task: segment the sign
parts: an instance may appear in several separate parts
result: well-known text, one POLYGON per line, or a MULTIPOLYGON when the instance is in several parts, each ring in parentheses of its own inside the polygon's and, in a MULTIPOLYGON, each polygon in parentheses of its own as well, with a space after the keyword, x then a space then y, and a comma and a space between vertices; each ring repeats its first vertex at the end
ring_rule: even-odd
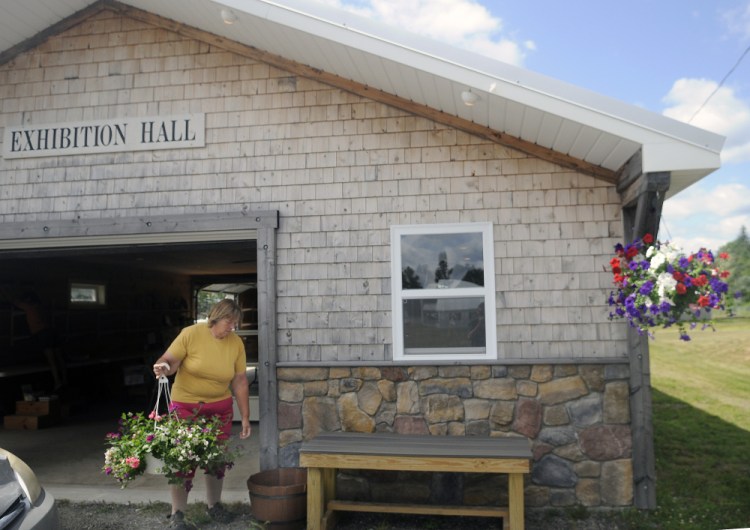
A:
POLYGON ((6 127, 3 144, 3 157, 7 159, 133 151, 203 147, 205 143, 205 114, 191 114, 185 115, 115 119, 80 122, 6 127))

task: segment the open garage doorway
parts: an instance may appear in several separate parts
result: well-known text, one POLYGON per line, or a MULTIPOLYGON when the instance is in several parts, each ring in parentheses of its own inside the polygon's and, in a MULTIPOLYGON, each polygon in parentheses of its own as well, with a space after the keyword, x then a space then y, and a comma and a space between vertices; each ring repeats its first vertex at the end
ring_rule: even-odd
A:
MULTIPOLYGON (((248 383, 254 399, 253 433, 254 451, 246 456, 252 461, 250 469, 265 469, 276 466, 276 415, 266 411, 276 411, 275 350, 275 231, 278 226, 278 212, 260 212, 249 218, 244 214, 221 214, 161 217, 156 219, 132 218, 71 223, 6 223, 0 227, 0 285, 8 295, 0 300, 0 404, 3 416, 15 414, 15 407, 26 391, 35 399, 58 394, 64 406, 52 423, 63 430, 67 413, 69 418, 104 411, 116 422, 117 412, 125 409, 142 410, 152 406, 153 381, 150 366, 182 328, 198 319, 196 293, 203 288, 241 289, 236 294, 248 312, 240 331, 248 351, 248 383), (15 303, 17 293, 34 292, 45 307, 56 333, 55 349, 65 368, 64 387, 61 392, 52 368, 44 356, 24 357, 23 341, 32 334, 26 314, 15 303)), ((22 431, 37 440, 41 432, 52 434, 54 426, 39 425, 39 431, 22 431)), ((97 451, 102 448, 101 438, 96 438, 97 451)))
MULTIPOLYGON (((198 320, 197 294, 201 288, 222 285, 257 285, 256 240, 222 242, 178 243, 26 251, 0 257, 0 286, 4 295, 0 311, 1 333, 0 371, 3 375, 3 413, 9 415, 13 402, 29 394, 39 398, 63 393, 73 408, 81 400, 90 401, 95 395, 99 401, 137 405, 140 397, 147 402, 151 385, 149 365, 162 354, 180 330, 198 320), (34 336, 42 326, 52 335, 48 344, 38 344, 34 336), (48 346, 54 350, 52 359, 43 350, 48 346)), ((237 294, 254 318, 245 323, 248 333, 243 333, 249 356, 256 365, 258 361, 257 326, 257 289, 253 288, 237 294)))

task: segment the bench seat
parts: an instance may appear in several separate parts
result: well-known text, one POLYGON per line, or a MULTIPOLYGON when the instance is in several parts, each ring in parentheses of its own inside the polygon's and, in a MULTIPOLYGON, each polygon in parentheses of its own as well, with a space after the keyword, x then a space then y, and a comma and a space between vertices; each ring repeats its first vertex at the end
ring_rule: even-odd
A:
POLYGON ((529 472, 531 455, 530 444, 526 438, 514 437, 464 437, 417 435, 402 435, 394 433, 366 433, 335 432, 320 434, 315 438, 302 444, 300 451, 300 466, 308 468, 307 530, 333 529, 335 511, 365 511, 369 512, 502 517, 504 530, 522 530, 524 525, 523 475, 529 472), (337 500, 335 496, 335 476, 338 469, 356 469, 437 472, 503 473, 509 476, 509 507, 450 506, 374 503, 337 500))

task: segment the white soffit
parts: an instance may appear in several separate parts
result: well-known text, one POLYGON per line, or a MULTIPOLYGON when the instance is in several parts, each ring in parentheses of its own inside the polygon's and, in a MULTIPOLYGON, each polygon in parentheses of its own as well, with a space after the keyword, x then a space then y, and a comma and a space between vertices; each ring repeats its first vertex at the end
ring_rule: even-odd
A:
MULTIPOLYGON (((673 180, 669 195, 674 194, 720 167, 720 153, 724 137, 557 80, 389 27, 313 1, 285 0, 284 5, 268 0, 127 0, 122 3, 283 57, 407 99, 616 172, 638 149, 643 149, 643 172, 672 171, 673 180), (461 92, 469 88, 480 97, 473 107, 462 105, 461 92), (220 13, 223 8, 230 8, 238 17, 233 25, 223 23, 220 13)), ((83 0, 0 0, 0 49, 6 50, 94 2, 83 0)))

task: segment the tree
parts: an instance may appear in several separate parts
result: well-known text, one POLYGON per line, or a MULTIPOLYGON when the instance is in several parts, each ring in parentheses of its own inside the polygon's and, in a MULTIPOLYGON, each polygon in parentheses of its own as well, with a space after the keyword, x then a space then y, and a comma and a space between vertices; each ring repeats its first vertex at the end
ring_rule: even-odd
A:
POLYGON ((478 286, 484 286, 484 272, 483 268, 477 268, 472 265, 467 271, 462 279, 465 282, 472 283, 478 286))
POLYGON ((421 281, 419 276, 415 273, 414 269, 408 266, 402 271, 402 289, 421 289, 422 287, 421 281))
POLYGON ((444 250, 439 253, 438 266, 435 271, 435 283, 439 283, 441 280, 445 280, 450 279, 453 269, 448 267, 448 263, 447 254, 444 250))
POLYGON ((730 296, 739 292, 741 296, 740 303, 748 303, 750 300, 750 238, 748 238, 746 227, 742 226, 739 236, 734 240, 724 245, 719 249, 719 253, 727 252, 730 257, 725 268, 731 273, 728 282, 730 296))

